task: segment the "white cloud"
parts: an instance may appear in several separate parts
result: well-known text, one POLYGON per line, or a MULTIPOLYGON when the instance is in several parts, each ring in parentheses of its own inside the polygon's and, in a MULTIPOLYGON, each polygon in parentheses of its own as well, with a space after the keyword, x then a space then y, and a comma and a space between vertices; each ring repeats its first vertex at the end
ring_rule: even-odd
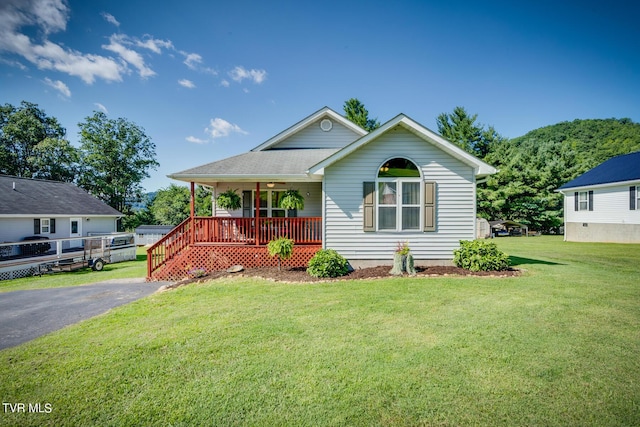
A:
MULTIPOLYGON (((123 80, 124 76, 135 71, 142 79, 157 75, 148 61, 150 52, 160 55, 167 50, 171 56, 175 51, 183 55, 185 65, 191 69, 206 74, 217 75, 216 71, 203 65, 203 60, 200 55, 177 50, 170 40, 157 39, 147 34, 141 38, 133 37, 120 33, 111 35, 108 42, 101 47, 110 53, 101 54, 82 52, 50 40, 50 35, 57 32, 64 32, 71 13, 68 5, 68 0, 0 0, 0 54, 16 55, 14 57, 0 58, 1 61, 24 70, 27 62, 43 70, 52 70, 81 78, 86 84, 92 84, 99 79, 109 82, 123 80)), ((101 12, 102 18, 119 28, 120 24, 114 16, 106 12, 101 12)))
POLYGON ((103 104, 99 103, 95 103, 93 104, 106 114, 108 114, 108 110, 107 109, 103 104))
POLYGON ((181 52, 185 57, 185 59, 183 63, 189 68, 193 70, 196 70, 198 66, 202 63, 202 59, 201 55, 194 53, 181 52))
POLYGON ((189 136, 185 138, 187 142, 199 144, 204 144, 208 142, 207 140, 200 139, 193 136, 189 136))
POLYGON ((221 86, 225 87, 229 87, 230 85, 229 81, 223 79, 220 84, 221 86))
POLYGON ((182 86, 187 88, 192 89, 196 87, 194 83, 191 81, 186 79, 177 80, 179 81, 177 82, 182 86))
POLYGON ((71 96, 71 92, 67 85, 61 81, 59 80, 53 81, 49 78, 45 78, 44 81, 47 85, 55 89, 61 93, 64 97, 68 98, 71 96))
POLYGON ((90 54, 85 54, 71 49, 65 48, 48 40, 47 36, 52 33, 65 30, 70 11, 63 0, 1 0, 0 5, 0 50, 18 55, 41 69, 58 71, 79 77, 88 84, 93 83, 97 77, 109 81, 120 81, 126 68, 112 58, 90 54), (18 30, 25 26, 36 27, 44 38, 39 42, 35 42, 18 30))
POLYGON ((257 84, 261 83, 266 79, 267 73, 265 70, 258 70, 254 69, 248 70, 241 66, 237 66, 228 73, 232 80, 239 82, 241 82, 246 79, 250 80, 257 84))
POLYGON ((106 12, 102 12, 101 14, 106 21, 118 27, 120 26, 120 24, 114 16, 106 12))
POLYGON ((171 41, 167 40, 154 39, 151 35, 145 35, 144 40, 136 40, 135 43, 137 46, 148 49, 152 51, 157 54, 160 54, 162 48, 169 49, 173 49, 173 44, 171 41))
POLYGON ((221 118, 214 118, 216 119, 211 119, 209 127, 204 130, 214 139, 217 138, 226 137, 232 133, 249 134, 245 131, 240 128, 240 127, 225 120, 221 118))
POLYGON ((122 59, 136 68, 140 77, 145 78, 157 75, 154 71, 146 65, 143 57, 137 52, 125 46, 131 43, 126 36, 119 34, 115 34, 110 37, 110 44, 101 46, 105 49, 118 54, 122 59))

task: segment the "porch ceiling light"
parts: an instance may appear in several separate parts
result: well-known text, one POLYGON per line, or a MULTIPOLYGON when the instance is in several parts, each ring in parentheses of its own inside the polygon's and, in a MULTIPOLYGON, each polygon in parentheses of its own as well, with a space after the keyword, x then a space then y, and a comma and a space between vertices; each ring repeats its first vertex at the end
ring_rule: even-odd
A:
POLYGON ((273 182, 269 182, 268 184, 267 182, 267 187, 269 188, 273 188, 275 185, 275 183, 273 182))

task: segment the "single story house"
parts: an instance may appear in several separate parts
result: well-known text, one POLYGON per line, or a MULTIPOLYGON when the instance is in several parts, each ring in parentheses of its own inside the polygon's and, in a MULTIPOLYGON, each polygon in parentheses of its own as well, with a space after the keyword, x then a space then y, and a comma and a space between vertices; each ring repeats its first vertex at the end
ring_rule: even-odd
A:
POLYGON ((135 230, 135 244, 138 246, 143 246, 153 244, 155 243, 169 233, 175 226, 171 225, 139 225, 135 230))
POLYGON ((614 157, 579 176, 558 189, 564 196, 565 241, 593 242, 640 243, 640 151, 614 157))
POLYGON ((71 183, 0 175, 0 243, 11 242, 20 242, 26 238, 41 237, 56 239, 83 237, 93 234, 103 234, 117 232, 117 221, 123 214, 71 183))
POLYGON ((319 248, 335 249, 355 266, 391 262, 398 241, 408 241, 417 263, 449 264, 460 241, 476 239, 476 181, 497 172, 493 167, 466 152, 404 114, 398 115, 371 132, 366 131, 326 106, 296 123, 248 152, 171 174, 170 178, 190 183, 192 191, 196 183, 211 188, 214 197, 228 190, 237 190, 243 205, 234 211, 215 207, 212 218, 192 217, 182 224, 149 250, 149 277, 162 279, 184 274, 184 270, 196 266, 207 270, 224 267, 230 264, 265 265, 275 262, 264 255, 266 242, 278 236, 287 236, 296 242, 292 263, 304 265, 319 248), (286 210, 281 208, 279 202, 286 190, 297 190, 304 198, 304 210, 286 210))

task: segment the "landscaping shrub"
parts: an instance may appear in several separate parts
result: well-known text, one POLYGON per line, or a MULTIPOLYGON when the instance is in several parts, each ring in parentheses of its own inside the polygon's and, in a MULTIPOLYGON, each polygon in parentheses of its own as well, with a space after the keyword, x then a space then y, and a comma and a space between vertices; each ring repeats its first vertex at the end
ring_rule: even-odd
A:
POLYGON ((508 255, 498 249, 494 242, 479 240, 470 241, 460 240, 461 247, 454 251, 454 264, 459 267, 467 269, 471 271, 498 271, 507 269, 509 265, 508 255))
POLYGON ((337 277, 345 275, 348 271, 348 261, 336 251, 332 249, 323 249, 318 251, 309 262, 309 266, 307 270, 308 274, 315 277, 337 277))

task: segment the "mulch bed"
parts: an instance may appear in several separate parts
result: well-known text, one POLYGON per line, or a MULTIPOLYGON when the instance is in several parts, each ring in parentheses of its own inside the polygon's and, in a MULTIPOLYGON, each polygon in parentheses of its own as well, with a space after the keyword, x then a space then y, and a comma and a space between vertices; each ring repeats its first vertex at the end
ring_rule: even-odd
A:
MULTIPOLYGON (((267 279, 278 282, 301 283, 306 283, 362 279, 373 279, 395 277, 389 274, 391 266, 379 266, 356 269, 344 276, 332 279, 328 278, 317 278, 309 275, 304 267, 292 268, 284 268, 280 270, 275 267, 251 268, 235 273, 229 273, 225 271, 213 272, 203 277, 186 279, 169 286, 167 288, 175 288, 186 284, 202 282, 227 277, 251 277, 267 279)), ((416 277, 459 276, 500 277, 512 277, 521 275, 521 271, 517 269, 510 269, 502 271, 482 272, 475 272, 452 266, 432 266, 428 267, 416 267, 416 277)))

